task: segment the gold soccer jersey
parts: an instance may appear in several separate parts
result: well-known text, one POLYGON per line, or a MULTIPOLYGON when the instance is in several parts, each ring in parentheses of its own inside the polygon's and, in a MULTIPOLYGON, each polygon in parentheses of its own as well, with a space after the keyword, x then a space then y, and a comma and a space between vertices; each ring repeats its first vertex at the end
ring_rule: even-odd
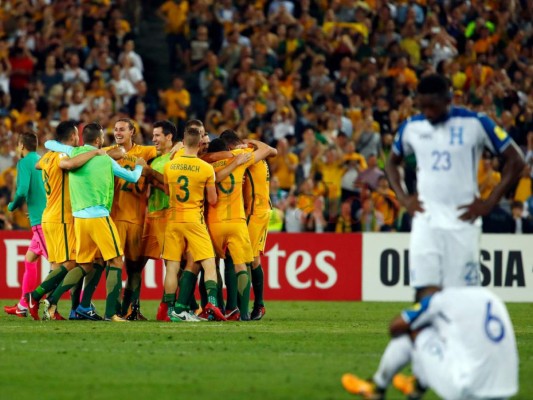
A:
MULTIPOLYGON (((147 203, 147 196, 146 194, 148 186, 143 176, 137 183, 131 183, 119 178, 115 178, 115 185, 114 200, 111 215, 114 221, 125 221, 134 224, 143 225, 147 203)), ((135 144, 126 154, 123 159, 117 162, 123 167, 132 170, 134 169, 137 158, 142 158, 147 161, 156 157, 156 150, 154 146, 143 146, 135 144)))

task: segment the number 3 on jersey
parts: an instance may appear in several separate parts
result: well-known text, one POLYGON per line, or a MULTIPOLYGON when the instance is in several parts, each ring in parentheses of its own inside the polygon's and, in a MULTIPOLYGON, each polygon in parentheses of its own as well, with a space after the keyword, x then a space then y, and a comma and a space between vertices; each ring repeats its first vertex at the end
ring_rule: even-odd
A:
POLYGON ((183 196, 180 195, 182 194, 176 194, 176 197, 177 201, 181 202, 185 202, 189 199, 190 193, 188 188, 189 182, 189 180, 187 176, 182 176, 178 177, 177 182, 179 185, 179 189, 183 192, 183 196))

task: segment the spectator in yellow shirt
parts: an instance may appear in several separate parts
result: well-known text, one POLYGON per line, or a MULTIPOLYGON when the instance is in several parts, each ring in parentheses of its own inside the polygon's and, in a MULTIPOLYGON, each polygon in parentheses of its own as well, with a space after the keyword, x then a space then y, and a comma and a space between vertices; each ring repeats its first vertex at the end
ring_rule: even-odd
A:
POLYGON ((179 0, 166 0, 159 8, 156 13, 165 22, 165 30, 168 49, 170 71, 173 71, 178 61, 183 58, 182 56, 186 40, 185 33, 187 26, 187 16, 189 8, 189 4, 187 1, 179 0))
POLYGON ((173 80, 172 87, 164 91, 160 90, 159 93, 159 97, 167 112, 168 118, 173 122, 177 124, 181 121, 185 121, 187 118, 187 109, 190 105, 190 94, 184 86, 184 80, 180 77, 175 77, 173 80))
POLYGON ((478 172, 478 184, 480 195, 481 200, 487 199, 490 195, 495 186, 501 181, 501 174, 493 169, 492 161, 490 153, 484 151, 480 164, 478 172))
POLYGON ((375 210, 379 212, 383 215, 384 224, 381 228, 381 230, 390 230, 392 229, 399 214, 400 209, 400 205, 396 197, 396 194, 390 189, 388 179, 384 176, 378 177, 378 182, 376 190, 371 195, 375 210))
POLYGON ((285 139, 279 139, 276 147, 279 154, 274 158, 273 158, 270 165, 272 174, 274 176, 279 180, 279 186, 282 190, 289 191, 291 190, 295 183, 295 172, 299 162, 297 155, 289 151, 288 141, 285 139))

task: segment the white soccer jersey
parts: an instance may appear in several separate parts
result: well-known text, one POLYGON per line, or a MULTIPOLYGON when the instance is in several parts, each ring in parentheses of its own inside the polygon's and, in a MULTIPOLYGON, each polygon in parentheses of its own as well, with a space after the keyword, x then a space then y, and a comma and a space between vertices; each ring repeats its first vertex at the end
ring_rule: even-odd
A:
MULTIPOLYGON (((445 381, 449 385, 460 386, 461 398, 504 398, 514 395, 518 389, 518 355, 513 327, 504 303, 488 289, 480 287, 471 287, 467 288, 447 288, 424 299, 412 308, 403 312, 402 317, 414 329, 430 325, 443 345, 438 351, 444 353, 435 359, 448 363, 450 371, 435 365, 435 370, 453 376, 453 382, 445 381)), ((430 375, 432 367, 431 362, 425 373, 430 375)))
POLYGON ((417 164, 417 192, 432 226, 441 228, 460 229, 464 223, 457 218, 464 211, 457 211, 458 207, 472 202, 475 196, 479 196, 477 179, 478 163, 485 145, 492 151, 499 154, 512 142, 507 133, 484 114, 476 113, 460 107, 451 107, 447 118, 444 122, 433 125, 421 114, 411 117, 400 126, 393 145, 393 152, 400 156, 415 155, 417 164))

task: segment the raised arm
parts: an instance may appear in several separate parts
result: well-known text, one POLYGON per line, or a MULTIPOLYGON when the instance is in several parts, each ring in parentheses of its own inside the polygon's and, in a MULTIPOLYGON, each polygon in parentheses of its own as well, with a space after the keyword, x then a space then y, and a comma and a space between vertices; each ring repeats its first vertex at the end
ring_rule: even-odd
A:
POLYGON ((206 153, 200 157, 202 160, 210 164, 216 161, 218 161, 224 159, 231 158, 235 155, 230 151, 218 151, 220 152, 206 153))
POLYGON ((102 149, 96 149, 94 150, 80 154, 72 158, 62 158, 59 163, 59 168, 67 170, 71 170, 79 168, 89 161, 89 160, 98 155, 104 155, 107 153, 102 149))
POLYGON ((278 153, 276 149, 271 147, 268 145, 260 141, 254 140, 248 140, 247 143, 252 143, 255 147, 256 145, 257 150, 254 151, 254 159, 256 163, 260 161, 269 157, 277 156, 278 153))
POLYGON ((113 171, 114 175, 128 182, 135 183, 139 180, 146 162, 142 158, 138 158, 134 170, 129 170, 120 166, 115 160, 111 159, 112 161, 113 171))
POLYGON ((220 182, 230 175, 238 166, 244 164, 248 162, 252 156, 252 153, 248 152, 246 153, 242 153, 236 156, 234 161, 229 164, 221 170, 219 170, 216 174, 215 180, 217 183, 220 182))
POLYGON ((44 143, 44 147, 49 150, 53 151, 67 154, 70 158, 72 152, 74 148, 71 146, 63 144, 55 140, 49 140, 44 143))

